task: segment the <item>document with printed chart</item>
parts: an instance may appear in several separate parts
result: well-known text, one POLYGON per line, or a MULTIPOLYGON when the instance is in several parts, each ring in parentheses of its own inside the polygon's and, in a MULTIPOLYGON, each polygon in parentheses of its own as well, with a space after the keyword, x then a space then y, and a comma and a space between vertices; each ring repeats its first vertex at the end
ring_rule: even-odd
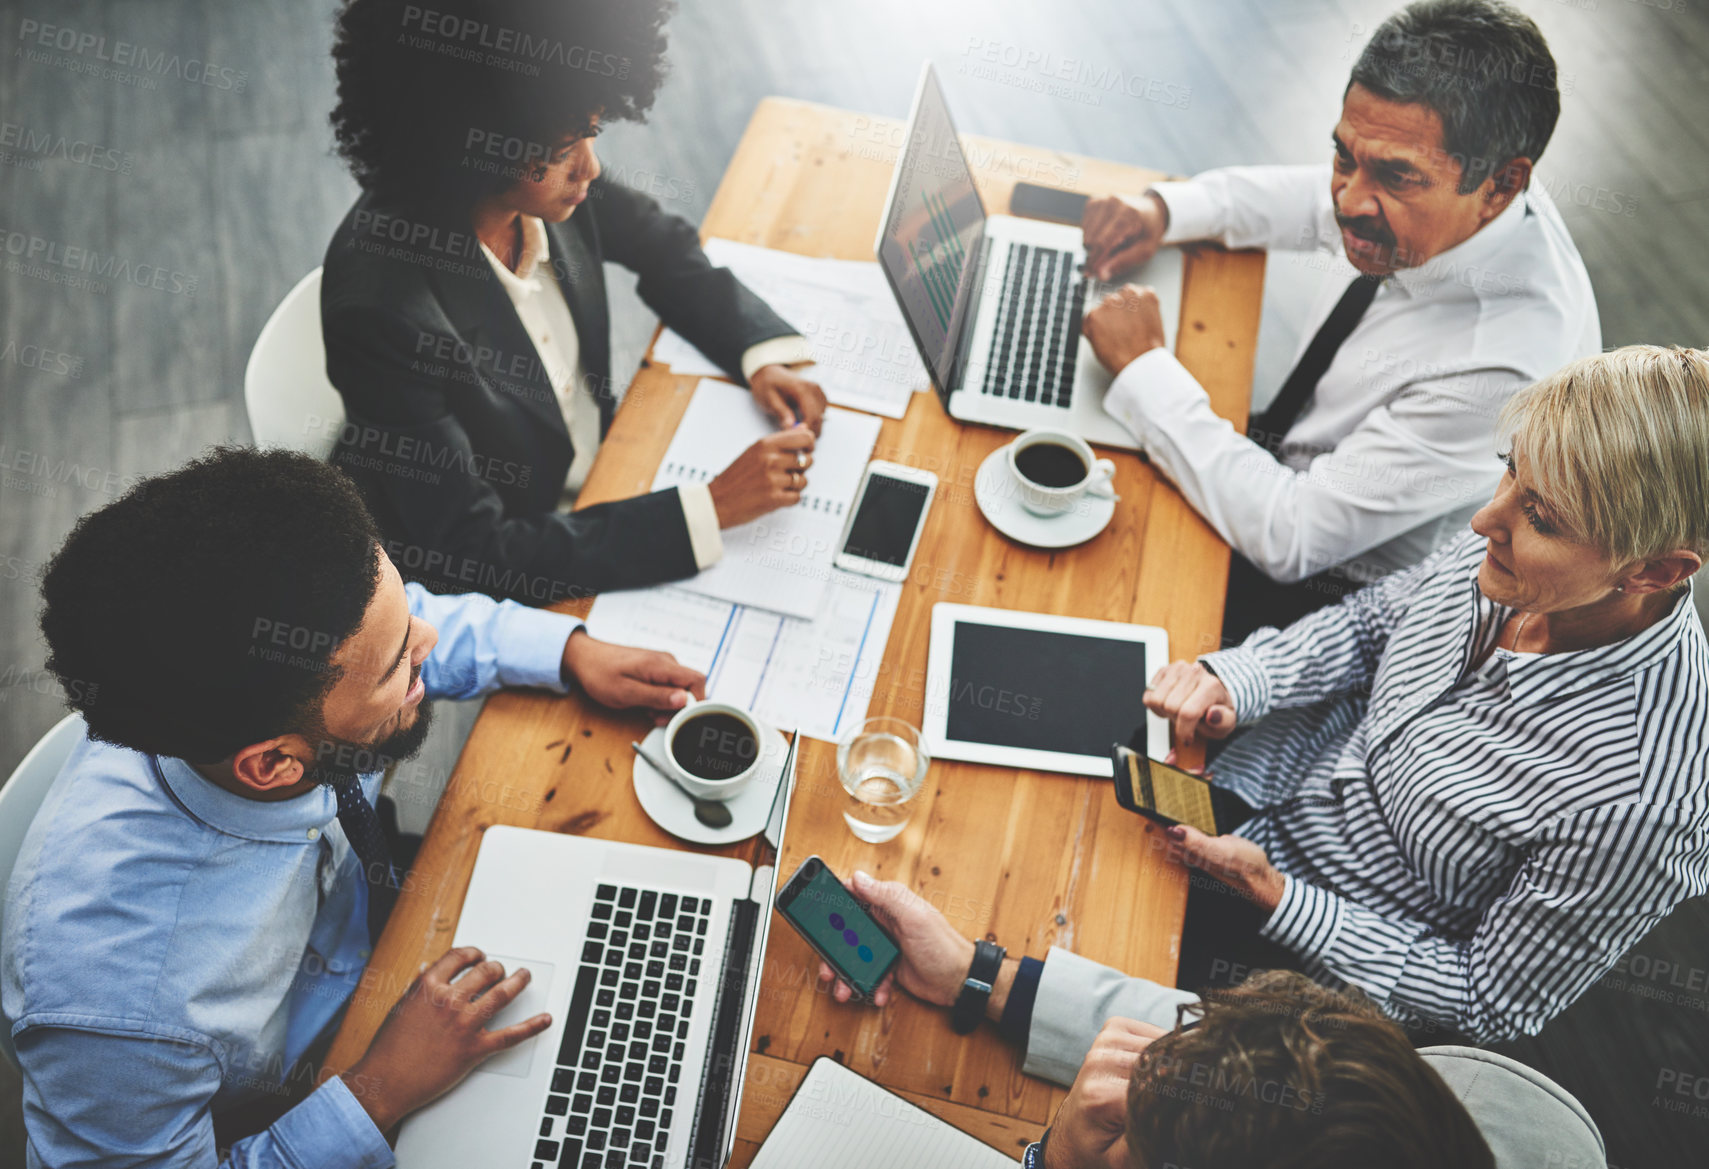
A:
MULTIPOLYGON (((821 385, 830 403, 901 419, 915 391, 928 388, 927 373, 877 262, 818 258, 722 239, 711 239, 704 249, 713 263, 727 268, 789 322, 812 346, 817 362, 799 372, 821 385)), ((655 344, 651 357, 672 367, 672 373, 723 377, 723 372, 681 335, 666 329, 655 344)))

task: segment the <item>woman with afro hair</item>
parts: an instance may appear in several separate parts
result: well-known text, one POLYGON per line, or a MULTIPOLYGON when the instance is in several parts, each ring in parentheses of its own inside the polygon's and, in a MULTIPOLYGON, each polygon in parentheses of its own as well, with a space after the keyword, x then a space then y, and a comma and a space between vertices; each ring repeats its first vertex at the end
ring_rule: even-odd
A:
POLYGON ((534 604, 687 577, 720 558, 720 531, 799 500, 825 406, 821 389, 789 368, 812 357, 807 342, 730 273, 709 263, 692 225, 625 184, 604 180, 592 144, 603 124, 645 118, 664 74, 666 0, 443 0, 430 7, 393 0, 349 0, 339 14, 335 47, 338 101, 331 116, 339 151, 364 190, 326 251, 321 300, 328 373, 348 412, 333 458, 360 486, 401 573, 439 591, 477 590, 534 604), (642 301, 754 394, 779 426, 711 481, 569 511, 615 410, 603 262, 634 269, 642 301))

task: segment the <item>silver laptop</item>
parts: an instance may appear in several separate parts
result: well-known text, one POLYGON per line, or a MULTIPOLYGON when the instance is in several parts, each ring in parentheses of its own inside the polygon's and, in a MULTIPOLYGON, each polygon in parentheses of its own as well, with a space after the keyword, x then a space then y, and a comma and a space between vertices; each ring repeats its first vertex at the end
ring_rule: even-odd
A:
POLYGON ((396 1150, 399 1169, 538 1169, 625 1165, 658 1169, 725 1165, 732 1149, 796 761, 797 733, 788 747, 756 866, 735 859, 503 826, 490 827, 484 835, 453 943, 477 946, 511 970, 525 964, 534 977, 523 993, 488 1025, 497 1028, 547 1010, 554 1018, 548 1031, 479 1065, 462 1084, 405 1121, 396 1150))
MULTIPOLYGON (((1110 378, 1081 334, 1082 313, 1110 290, 1082 272, 1085 255, 1079 227, 985 212, 931 64, 923 67, 874 249, 947 412, 956 419, 1014 429, 1052 427, 1068 430, 1093 443, 1135 449, 1134 438, 1102 408, 1110 378)), ((1178 248, 1162 248, 1146 266, 1123 281, 1154 286, 1162 305, 1167 347, 1173 351, 1181 302, 1182 257, 1178 248)))

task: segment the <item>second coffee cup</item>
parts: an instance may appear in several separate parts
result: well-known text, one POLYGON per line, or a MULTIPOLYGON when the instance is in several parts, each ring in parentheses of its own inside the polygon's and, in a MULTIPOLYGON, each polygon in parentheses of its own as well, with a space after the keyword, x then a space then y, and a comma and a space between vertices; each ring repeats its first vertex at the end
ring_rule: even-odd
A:
POLYGON ((757 718, 742 708, 712 700, 689 704, 675 714, 665 728, 664 762, 683 786, 703 798, 722 801, 732 799, 751 782, 759 770, 763 751, 762 733, 757 718))
POLYGON ((1013 440, 1006 449, 1006 464, 1017 487, 1020 500, 1026 509, 1042 516, 1054 516, 1070 511, 1088 491, 1106 497, 1113 495, 1111 480, 1116 468, 1110 460, 1097 458, 1090 446, 1077 436, 1065 431, 1050 429, 1033 429, 1023 433, 1013 440))

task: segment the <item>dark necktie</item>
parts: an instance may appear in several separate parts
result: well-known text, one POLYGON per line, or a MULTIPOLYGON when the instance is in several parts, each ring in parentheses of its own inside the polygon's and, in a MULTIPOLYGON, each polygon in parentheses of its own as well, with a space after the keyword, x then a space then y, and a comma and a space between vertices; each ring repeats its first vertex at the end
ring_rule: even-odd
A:
POLYGON ((1364 315, 1382 282, 1380 278, 1361 275, 1351 283, 1316 334, 1268 408, 1250 420, 1247 433, 1251 440, 1274 452, 1295 422, 1340 348, 1364 315))
POLYGON ((368 922, 371 942, 376 940, 395 902, 400 883, 391 859, 391 853, 375 809, 363 793, 359 776, 349 772, 331 772, 326 780, 335 793, 340 824, 350 845, 361 863, 369 894, 368 922))

